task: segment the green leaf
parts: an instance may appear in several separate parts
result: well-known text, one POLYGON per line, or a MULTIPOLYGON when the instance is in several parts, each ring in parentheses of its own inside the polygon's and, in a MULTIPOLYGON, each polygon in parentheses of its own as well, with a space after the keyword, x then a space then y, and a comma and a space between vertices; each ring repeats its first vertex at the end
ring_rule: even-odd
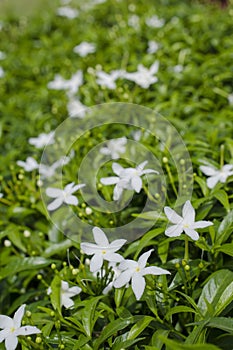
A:
POLYGON ((221 202, 221 203, 227 211, 228 212, 230 211, 230 207, 227 193, 222 189, 219 189, 219 190, 213 193, 213 196, 221 202))
POLYGON ((153 317, 149 316, 145 316, 140 320, 131 328, 127 337, 128 340, 135 339, 154 319, 153 317))
POLYGON ((228 243, 224 244, 215 250, 221 252, 222 252, 228 255, 233 257, 233 243, 228 243))
POLYGON ((130 325, 131 322, 132 324, 133 319, 124 319, 126 320, 120 319, 118 319, 111 322, 104 328, 99 337, 94 343, 94 350, 100 349, 99 348, 99 346, 105 341, 119 331, 125 328, 130 325))
POLYGON ((213 317, 215 318, 211 318, 207 324, 208 327, 211 327, 220 329, 230 333, 233 333, 233 318, 219 317, 213 317))
POLYGON ((51 302, 53 306, 53 308, 59 312, 61 315, 61 280, 60 276, 56 275, 51 283, 50 288, 51 286, 51 292, 50 296, 51 302))
POLYGON ((221 223, 218 229, 216 236, 216 244, 220 244, 219 245, 223 243, 228 239, 231 234, 233 230, 233 210, 227 214, 221 223))
POLYGON ((216 346, 211 344, 188 344, 180 343, 176 341, 169 339, 161 335, 160 337, 166 345, 166 350, 219 350, 221 349, 216 346))
MULTIPOLYGON (((220 270, 213 273, 208 280, 203 289, 198 302, 198 307, 200 311, 205 318, 216 316, 220 314, 233 300, 233 272, 226 270, 220 270)), ((196 320, 200 320, 200 316, 196 315, 196 320)))
POLYGON ((54 243, 44 251, 43 256, 47 258, 66 250, 72 246, 73 244, 71 240, 67 239, 59 243, 54 243))
POLYGON ((193 309, 187 306, 179 305, 181 306, 176 306, 170 309, 167 313, 165 317, 165 319, 169 320, 170 317, 174 314, 184 312, 191 313, 189 312, 194 313, 195 313, 197 312, 193 309))
POLYGON ((104 297, 103 296, 99 296, 91 299, 86 300, 85 303, 84 309, 82 311, 82 315, 81 317, 83 326, 88 337, 91 337, 92 331, 96 321, 95 316, 94 318, 95 314, 96 307, 100 299, 104 297))
POLYGON ((4 268, 1 268, 0 277, 1 278, 5 278, 16 274, 19 272, 23 271, 39 269, 47 266, 51 264, 53 262, 50 260, 46 259, 42 257, 31 257, 27 258, 17 257, 12 257, 8 263, 4 268))
POLYGON ((161 350, 164 344, 164 343, 160 337, 160 335, 165 336, 167 338, 169 334, 170 331, 169 330, 159 329, 153 334, 151 341, 151 345, 153 346, 153 349, 160 350, 161 350))

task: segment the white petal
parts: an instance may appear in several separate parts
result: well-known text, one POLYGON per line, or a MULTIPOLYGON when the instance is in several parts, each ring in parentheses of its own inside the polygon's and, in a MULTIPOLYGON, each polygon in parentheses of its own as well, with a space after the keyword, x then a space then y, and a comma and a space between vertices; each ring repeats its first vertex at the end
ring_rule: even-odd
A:
POLYGON ((24 326, 22 327, 21 327, 14 332, 14 333, 16 336, 23 335, 37 334, 42 332, 36 327, 32 326, 24 326))
POLYGON ((9 317, 4 315, 0 315, 0 327, 1 329, 8 328, 12 328, 13 326, 13 322, 12 318, 9 317))
POLYGON ((143 176, 144 174, 148 174, 152 173, 159 174, 159 172, 155 170, 151 169, 147 169, 143 170, 142 174, 143 172, 143 176))
POLYGON ((141 191, 142 185, 142 178, 141 180, 140 176, 134 176, 131 181, 132 188, 138 193, 141 191))
POLYGON ((139 268, 144 268, 146 265, 147 261, 153 250, 152 248, 151 250, 150 250, 147 252, 146 252, 140 256, 138 260, 138 265, 141 267, 139 268))
POLYGON ((85 242, 83 242, 82 244, 81 242, 80 248, 81 246, 81 250, 83 250, 85 254, 90 255, 92 255, 99 251, 98 246, 94 244, 85 242))
POLYGON ((119 178, 117 177, 112 176, 112 177, 101 178, 100 181, 103 185, 110 185, 117 184, 119 182, 119 178))
POLYGON ((72 189, 72 192, 70 193, 73 193, 86 186, 86 184, 77 184, 79 185, 75 185, 72 189))
POLYGON ((124 239, 117 239, 119 240, 114 240, 114 241, 110 243, 110 248, 113 248, 115 252, 116 251, 118 250, 128 241, 124 239))
POLYGON ((134 269, 138 266, 138 263, 136 261, 128 259, 126 259, 122 261, 119 266, 118 265, 119 270, 123 270, 134 269))
POLYGON ((18 308, 18 309, 15 313, 13 319, 14 324, 14 328, 19 328, 21 324, 22 319, 24 314, 26 305, 24 303, 23 305, 18 308))
POLYGON ((134 293, 137 300, 139 300, 143 294, 145 287, 145 281, 144 277, 142 277, 139 273, 135 273, 132 278, 132 289, 134 293))
POLYGON ((184 205, 182 210, 182 214, 185 222, 188 223, 192 224, 195 220, 195 211, 193 207, 192 206, 191 202, 188 200, 187 200, 184 205))
POLYGON ((6 328, 0 331, 0 343, 4 341, 9 335, 11 335, 10 329, 14 327, 13 326, 13 322, 11 318, 12 323, 11 325, 12 327, 8 328, 6 328))
POLYGON ((10 336, 6 338, 5 343, 6 350, 15 350, 17 346, 18 342, 18 341, 17 337, 13 334, 10 335, 10 336))
POLYGON ((50 188, 50 187, 46 189, 46 195, 52 198, 56 198, 62 196, 63 194, 63 190, 56 188, 50 188))
POLYGON ((67 291, 69 289, 69 285, 68 282, 64 281, 61 281, 61 287, 62 291, 67 291))
POLYGON ((155 61, 150 68, 150 72, 153 74, 157 73, 159 68, 159 61, 155 61))
POLYGON ((212 176, 216 174, 217 169, 213 167, 207 166, 200 166, 200 170, 206 175, 208 176, 212 176))
POLYGON ((65 308, 69 309, 67 308, 70 308, 74 306, 74 301, 64 294, 63 294, 61 298, 61 306, 62 304, 65 308))
POLYGON ((209 177, 207 180, 207 184, 208 188, 212 189, 213 188, 214 188, 217 183, 217 181, 218 183, 220 179, 220 175, 218 173, 217 175, 209 177))
POLYGON ((132 276, 132 271, 128 270, 127 270, 123 272, 122 272, 117 279, 113 282, 113 286, 116 288, 120 288, 125 285, 129 282, 132 276))
POLYGON ((123 189, 120 185, 116 184, 115 188, 114 186, 113 197, 114 202, 115 200, 119 200, 122 195, 123 189))
POLYGON ((141 163, 135 168, 138 170, 142 171, 148 162, 149 161, 145 161, 141 163))
POLYGON ((183 220, 181 216, 177 214, 174 210, 169 207, 166 206, 164 209, 165 214, 170 222, 176 224, 178 224, 183 220))
POLYGON ((193 230, 194 229, 201 228, 203 228, 213 225, 213 223, 209 221, 198 221, 196 222, 192 225, 193 230))
POLYGON ((113 171, 116 175, 120 175, 120 174, 124 168, 119 164, 114 162, 112 165, 112 169, 113 171))
POLYGON ((223 166, 221 170, 224 172, 228 172, 232 170, 233 169, 233 165, 231 164, 227 164, 223 166))
POLYGON ((71 195, 69 196, 67 196, 64 201, 66 204, 74 205, 78 205, 78 200, 75 196, 71 195))
POLYGON ((184 231, 186 234, 187 235, 192 239, 195 241, 199 239, 199 235, 196 231, 192 229, 184 228, 184 231))
POLYGON ((168 270, 164 269, 154 266, 150 266, 143 269, 143 275, 151 274, 152 275, 157 275, 170 274, 170 272, 168 270))
POLYGON ((48 205, 47 209, 53 211, 51 210, 55 210, 61 206, 63 202, 63 199, 59 197, 59 198, 56 199, 48 205))
POLYGON ((103 147, 100 149, 100 153, 106 155, 110 155, 111 153, 111 152, 107 147, 103 147))
POLYGON ((80 292, 83 290, 81 288, 77 286, 72 286, 74 287, 69 288, 69 293, 73 296, 80 294, 80 292))
POLYGON ((120 254, 116 253, 108 253, 104 255, 104 260, 106 260, 110 262, 119 262, 123 261, 123 258, 120 254))
POLYGON ((106 235, 105 234, 100 228, 96 227, 94 227, 92 231, 96 244, 102 247, 107 247, 109 246, 109 242, 106 235))
POLYGON ((173 225, 169 227, 165 230, 165 235, 169 237, 176 237, 180 236, 183 231, 183 227, 180 225, 173 225))
POLYGON ((102 266, 103 262, 103 256, 99 254, 95 254, 92 258, 90 264, 90 270, 91 272, 95 272, 99 270, 102 266))

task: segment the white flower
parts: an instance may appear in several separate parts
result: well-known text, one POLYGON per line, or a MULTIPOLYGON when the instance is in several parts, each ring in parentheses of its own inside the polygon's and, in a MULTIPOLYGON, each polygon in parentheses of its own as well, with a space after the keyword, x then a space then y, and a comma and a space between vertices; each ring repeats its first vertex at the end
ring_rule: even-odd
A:
POLYGON ((153 266, 147 267, 146 266, 147 261, 153 249, 143 254, 139 257, 138 261, 129 260, 129 259, 122 261, 118 267, 118 269, 122 271, 119 277, 114 281, 113 286, 116 288, 120 288, 128 284, 131 280, 132 289, 134 293, 137 300, 141 298, 145 288, 145 280, 144 276, 149 274, 156 275, 170 274, 170 272, 164 269, 157 267, 153 266))
POLYGON ((146 19, 146 21, 145 21, 148 27, 156 28, 160 28, 160 27, 164 26, 165 22, 165 20, 163 19, 159 19, 158 16, 154 15, 151 17, 146 19))
POLYGON ((56 188, 47 188, 46 191, 47 196, 51 197, 56 199, 48 205, 48 210, 54 210, 60 207, 63 203, 73 205, 78 205, 78 199, 72 194, 75 192, 85 186, 85 184, 74 185, 74 182, 71 183, 65 186, 64 190, 56 188))
POLYGON ((4 77, 5 73, 2 67, 0 67, 0 78, 4 77))
POLYGON ((55 75, 55 79, 53 81, 49 82, 47 86, 49 89, 60 90, 67 90, 69 96, 70 95, 71 96, 78 92, 79 87, 83 84, 83 74, 81 70, 78 70, 77 72, 72 75, 71 79, 67 80, 66 80, 58 74, 55 75))
POLYGON ((69 285, 68 282, 64 281, 61 281, 61 288, 60 292, 61 300, 61 306, 63 306, 66 308, 70 308, 74 306, 74 302, 71 298, 79 294, 82 290, 80 287, 76 286, 70 287, 69 289, 69 285))
POLYGON ((39 165, 35 159, 31 157, 27 157, 26 161, 25 162, 20 160, 19 160, 15 163, 18 163, 16 164, 24 168, 25 171, 30 172, 34 170, 39 168, 39 165))
POLYGON ((74 18, 78 17, 79 13, 77 9, 74 9, 68 6, 62 6, 64 7, 59 7, 57 10, 57 15, 65 17, 70 19, 74 19, 74 18))
POLYGON ((26 305, 23 305, 19 307, 19 308, 15 313, 13 318, 4 315, 0 315, 0 328, 2 329, 0 332, 0 343, 4 341, 5 341, 5 344, 6 350, 15 350, 17 346, 18 342, 18 336, 23 335, 23 336, 28 335, 41 333, 41 332, 37 327, 29 326, 25 326, 21 327, 21 323, 25 310, 26 305))
POLYGON ((104 259, 110 262, 120 262, 124 259, 120 254, 116 253, 125 243, 127 241, 123 239, 114 240, 110 244, 104 232, 98 227, 94 227, 92 231, 96 244, 90 243, 85 242, 81 243, 81 248, 85 254, 89 255, 93 255, 90 264, 90 272, 94 272, 98 270, 102 267, 104 259))
POLYGON ((227 98, 228 98, 228 101, 230 105, 233 105, 233 93, 229 94, 227 98))
POLYGON ((114 70, 109 73, 110 74, 103 72, 105 71, 97 71, 96 76, 97 74, 98 79, 96 80, 99 85, 103 87, 105 87, 112 90, 116 88, 116 84, 115 82, 118 78, 123 76, 124 75, 124 71, 120 70, 114 70))
POLYGON ((104 289, 102 293, 105 295, 109 293, 109 292, 113 287, 114 281, 118 278, 122 271, 120 269, 119 271, 118 264, 116 263, 109 263, 109 268, 110 266, 113 273, 112 281, 108 283, 106 287, 104 289))
POLYGON ((115 184, 116 185, 114 189, 113 196, 113 200, 118 200, 121 196, 124 189, 133 190, 138 193, 141 191, 142 185, 142 181, 141 176, 145 175, 146 174, 153 173, 158 174, 158 172, 152 169, 147 169, 143 170, 145 166, 148 162, 146 161, 133 168, 124 168, 120 165, 117 163, 113 163, 112 167, 113 171, 117 176, 108 177, 100 179, 100 182, 105 185, 111 185, 115 184))
POLYGON ((93 53, 96 51, 96 45, 93 43, 85 42, 85 41, 74 47, 73 51, 82 57, 86 57, 88 54, 93 53))
POLYGON ((47 134, 46 133, 42 133, 37 137, 35 137, 29 138, 29 144, 33 145, 37 148, 42 148, 47 145, 52 144, 54 143, 54 139, 55 133, 54 131, 51 132, 47 134))
POLYGON ((195 222, 195 211, 190 201, 189 200, 185 202, 185 203, 182 210, 182 216, 178 215, 174 210, 169 207, 164 207, 164 211, 168 219, 173 225, 166 229, 165 234, 166 235, 170 237, 175 237, 180 236, 182 232, 183 232, 195 241, 199 239, 199 235, 196 231, 196 229, 200 228, 204 228, 213 225, 213 223, 209 221, 199 221, 195 222))
POLYGON ((3 198, 3 193, 0 193, 0 198, 3 198))
POLYGON ((100 153, 104 154, 105 155, 111 155, 111 158, 114 159, 118 159, 120 156, 120 154, 124 153, 126 149, 125 144, 126 146, 127 140, 127 138, 125 137, 121 137, 123 138, 113 139, 107 142, 107 146, 103 147, 100 149, 100 153))
POLYGON ((73 156, 72 152, 69 156, 64 156, 59 159, 50 166, 46 165, 41 163, 39 167, 39 172, 42 178, 48 178, 54 176, 55 173, 58 167, 63 166, 69 163, 69 162, 73 156))
POLYGON ((126 73, 125 76, 125 78, 136 83, 138 85, 145 89, 147 88, 158 81, 158 79, 154 74, 158 72, 159 64, 159 63, 157 60, 156 63, 155 61, 149 69, 148 69, 141 64, 138 65, 138 71, 130 73, 126 73))
POLYGON ((74 117, 83 118, 85 116, 87 109, 87 107, 81 103, 78 99, 71 98, 68 103, 67 106, 68 113, 70 118, 76 118, 74 117))
POLYGON ((156 53, 157 52, 159 48, 159 44, 155 41, 152 40, 148 42, 148 46, 147 53, 152 54, 156 53))
POLYGON ((173 71, 176 73, 181 73, 183 71, 184 67, 182 65, 178 64, 173 67, 173 71))
POLYGON ((131 28, 132 27, 137 30, 140 29, 140 20, 139 16, 138 16, 134 14, 135 15, 131 15, 128 19, 128 24, 131 28))
POLYGON ((232 175, 233 175, 233 165, 231 164, 226 164, 220 169, 218 169, 213 166, 200 166, 200 170, 206 175, 210 177, 207 180, 207 185, 210 189, 214 188, 217 183, 219 182, 224 183, 226 182, 228 177, 232 175))

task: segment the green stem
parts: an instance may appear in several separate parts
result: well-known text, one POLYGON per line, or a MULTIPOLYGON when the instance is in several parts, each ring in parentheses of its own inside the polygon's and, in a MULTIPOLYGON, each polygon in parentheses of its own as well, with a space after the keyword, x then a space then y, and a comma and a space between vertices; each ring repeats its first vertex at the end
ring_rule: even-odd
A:
POLYGON ((224 145, 223 143, 220 147, 220 168, 222 168, 224 164, 224 145))
POLYGON ((187 235, 185 235, 185 250, 184 259, 186 262, 187 264, 189 260, 189 240, 187 235))

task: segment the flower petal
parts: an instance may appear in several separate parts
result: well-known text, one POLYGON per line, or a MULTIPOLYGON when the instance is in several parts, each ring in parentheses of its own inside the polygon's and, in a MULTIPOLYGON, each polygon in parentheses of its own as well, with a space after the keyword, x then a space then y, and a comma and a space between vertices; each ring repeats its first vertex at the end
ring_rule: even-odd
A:
POLYGON ((177 214, 174 210, 169 207, 166 206, 164 209, 165 214, 170 222, 176 224, 178 224, 183 220, 181 216, 177 214))
POLYGON ((13 318, 14 328, 16 328, 16 329, 20 327, 21 323, 25 310, 26 305, 24 303, 23 305, 19 307, 17 311, 15 313, 13 318))
POLYGON ((109 247, 115 250, 116 251, 120 249, 127 241, 128 240, 123 239, 119 239, 117 240, 113 240, 115 241, 111 242, 109 247))
POLYGON ((66 197, 64 201, 65 203, 71 205, 76 205, 74 206, 78 205, 78 200, 75 196, 71 195, 70 195, 66 197))
POLYGON ((146 265, 148 259, 154 249, 149 250, 148 252, 146 252, 140 256, 138 260, 138 265, 141 267, 139 268, 144 268, 146 265))
POLYGON ((217 183, 218 183, 220 179, 220 175, 218 174, 214 175, 216 176, 212 176, 207 179, 207 184, 208 188, 212 189, 213 188, 214 188, 217 183))
POLYGON ((184 219, 185 222, 191 224, 195 221, 195 211, 190 201, 188 200, 187 200, 184 205, 182 211, 182 215, 184 219))
POLYGON ((119 270, 123 270, 134 269, 138 266, 138 263, 136 261, 128 259, 126 259, 122 261, 118 267, 119 270))
POLYGON ((112 168, 113 172, 117 175, 121 175, 120 174, 124 168, 119 164, 115 162, 112 164, 112 168))
POLYGON ((18 341, 17 337, 13 334, 12 334, 6 338, 5 343, 6 350, 15 350, 17 346, 18 342, 18 341))
MULTIPOLYGON (((11 333, 10 334, 10 329, 8 328, 6 328, 0 331, 0 343, 4 341, 11 333)), ((13 326, 13 322, 11 318, 12 324, 12 328, 13 326)))
POLYGON ((102 178, 100 180, 101 184, 106 185, 110 185, 117 184, 119 182, 119 178, 114 176, 110 177, 108 177, 102 178))
POLYGON ((148 174, 152 173, 159 174, 159 172, 155 170, 151 169, 146 169, 144 170, 143 170, 142 174, 145 175, 143 174, 148 174))
POLYGON ((64 294, 61 296, 61 305, 63 305, 66 309, 67 307, 67 309, 72 307, 74 306, 74 302, 71 298, 64 294))
POLYGON ((77 184, 79 185, 75 185, 73 188, 71 193, 73 193, 86 186, 86 184, 77 184))
POLYGON ((170 274, 170 272, 168 270, 154 266, 151 266, 144 268, 142 274, 143 272, 143 275, 151 274, 152 275, 157 275, 170 274))
POLYGON ((69 285, 68 282, 64 281, 61 281, 61 287, 62 291, 67 291, 69 289, 69 285))
POLYGON ((207 166, 200 166, 200 170, 206 175, 208 176, 212 176, 216 174, 217 169, 213 167, 207 166))
POLYGON ((121 196, 123 191, 123 187, 117 184, 116 185, 114 188, 113 193, 113 198, 114 202, 115 200, 119 200, 121 196))
POLYGON ((52 188, 50 187, 46 189, 46 195, 52 198, 56 198, 62 196, 63 194, 63 190, 56 188, 52 188))
POLYGON ((13 326, 13 322, 12 318, 9 317, 4 315, 0 315, 0 327, 1 329, 8 328, 12 328, 13 326))
POLYGON ((103 262, 103 256, 100 254, 95 254, 92 258, 90 262, 90 270, 91 272, 95 272, 99 270, 102 266, 103 262))
POLYGON ((192 225, 193 230, 194 229, 201 228, 203 228, 213 225, 213 223, 209 221, 198 221, 196 222, 192 225))
POLYGON ((59 197, 60 198, 58 198, 53 201, 48 205, 47 209, 51 211, 55 210, 61 206, 63 202, 63 199, 59 197))
POLYGON ((142 185, 142 178, 141 180, 140 176, 134 176, 131 180, 131 184, 133 189, 138 193, 141 191, 142 185))
POLYGON ((120 262, 124 260, 124 259, 120 254, 116 253, 108 253, 104 255, 104 260, 106 260, 110 262, 120 262))
POLYGON ((94 227, 92 231, 96 244, 102 247, 107 247, 109 246, 109 242, 106 235, 105 234, 100 228, 96 227, 94 227))
POLYGON ((73 296, 80 294, 80 292, 83 290, 81 288, 77 286, 72 286, 74 287, 69 288, 69 293, 73 296))
POLYGON ((24 326, 19 328, 13 333, 17 336, 21 335, 25 335, 36 334, 41 333, 41 332, 37 327, 31 326, 24 326))
POLYGON ((83 250, 85 254, 90 255, 96 254, 96 253, 101 251, 104 248, 100 247, 99 247, 95 244, 84 242, 82 244, 81 242, 80 248, 81 246, 81 250, 83 250))
POLYGON ((148 162, 149 161, 145 161, 141 163, 137 166, 136 167, 137 170, 142 171, 148 162))
POLYGON ((199 235, 195 230, 187 228, 184 228, 184 230, 185 234, 189 236, 189 237, 195 241, 199 239, 199 235))
POLYGON ((116 288, 120 288, 125 285, 129 282, 132 276, 132 272, 131 270, 127 270, 123 272, 122 272, 113 283, 113 286, 116 288))
POLYGON ((180 225, 173 225, 169 227, 165 230, 165 235, 169 237, 176 237, 180 236, 183 231, 183 227, 180 225))
POLYGON ((139 273, 135 273, 132 277, 132 289, 134 293, 137 300, 139 300, 143 294, 145 287, 146 283, 145 282, 144 276, 143 278, 139 273))

